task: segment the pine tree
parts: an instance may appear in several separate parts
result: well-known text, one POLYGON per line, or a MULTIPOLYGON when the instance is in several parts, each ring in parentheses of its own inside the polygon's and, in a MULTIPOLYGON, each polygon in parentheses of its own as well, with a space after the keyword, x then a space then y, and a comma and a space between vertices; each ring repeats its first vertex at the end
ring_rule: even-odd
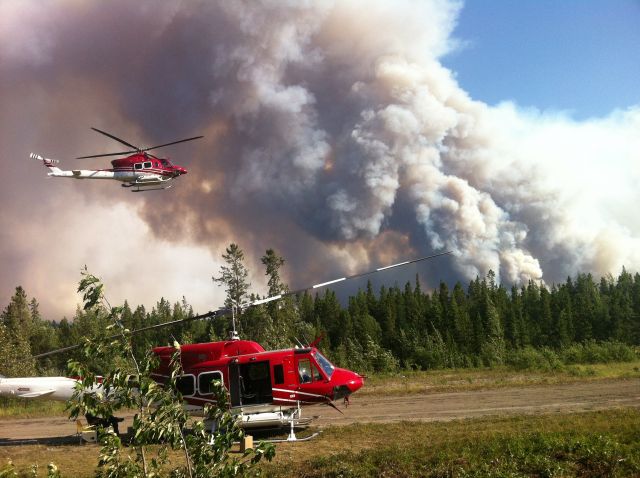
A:
POLYGON ((334 291, 328 289, 322 297, 316 296, 314 307, 315 309, 315 316, 318 321, 316 333, 320 334, 326 332, 330 347, 337 347, 343 335, 343 311, 341 306, 334 291))
POLYGON ((225 286, 225 291, 227 295, 225 301, 225 306, 230 308, 235 305, 237 306, 242 304, 247 295, 250 285, 248 281, 248 271, 244 264, 244 253, 237 244, 233 243, 226 248, 226 254, 221 255, 227 265, 220 266, 220 277, 212 277, 213 281, 225 286))
POLYGON ((9 304, 0 316, 0 324, 2 328, 2 337, 0 337, 0 359, 4 361, 0 363, 0 373, 7 375, 32 375, 35 371, 35 362, 32 355, 30 341, 32 329, 32 318, 26 293, 20 285, 11 299, 9 304))
POLYGON ((598 290, 595 286, 591 274, 580 274, 576 277, 574 309, 573 308, 574 316, 575 338, 579 343, 593 338, 593 326, 596 319, 599 296, 598 290))
POLYGON ((280 276, 279 269, 285 263, 285 259, 277 254, 273 249, 268 249, 265 254, 261 259, 261 261, 266 267, 265 275, 268 275, 268 296, 275 296, 286 291, 286 287, 282 282, 280 276))
MULTIPOLYGON (((261 262, 266 266, 265 274, 268 278, 268 297, 272 297, 287 292, 288 288, 282 281, 280 275, 280 267, 285 264, 285 259, 277 254, 273 249, 267 249, 265 255, 261 258, 261 262)), ((293 298, 286 297, 278 301, 273 301, 267 304, 267 310, 271 317, 274 323, 278 325, 278 328, 291 328, 293 322, 300 317, 295 311, 293 298), (283 320, 286 324, 280 324, 283 320)))
POLYGON ((451 308, 451 314, 453 318, 455 331, 454 336, 459 350, 470 353, 473 342, 473 327, 468 312, 466 304, 467 300, 461 284, 458 282, 454 287, 452 295, 451 308))
POLYGON ((4 325, 0 323, 0 375, 16 377, 19 376, 32 376, 35 372, 35 362, 31 354, 29 343, 23 337, 13 335, 4 325))
POLYGON ((28 340, 31 334, 32 319, 26 292, 21 286, 18 286, 8 305, 1 315, 2 322, 7 328, 10 334, 14 336, 19 336, 28 340))

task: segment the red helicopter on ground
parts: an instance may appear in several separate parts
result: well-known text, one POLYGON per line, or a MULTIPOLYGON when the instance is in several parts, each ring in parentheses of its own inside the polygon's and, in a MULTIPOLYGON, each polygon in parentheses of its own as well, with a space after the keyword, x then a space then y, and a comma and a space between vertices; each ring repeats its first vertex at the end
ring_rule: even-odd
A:
MULTIPOLYGON (((316 347, 321 338, 306 346, 266 352, 257 342, 239 339, 235 329, 235 314, 237 309, 246 309, 324 286, 449 254, 445 252, 318 284, 302 289, 242 304, 238 307, 221 309, 185 319, 141 328, 131 333, 137 333, 196 320, 202 320, 230 314, 232 318, 232 331, 229 341, 182 345, 180 349, 183 374, 177 379, 177 385, 185 401, 184 407, 195 414, 200 414, 206 404, 214 402, 211 384, 215 381, 221 381, 229 392, 231 410, 243 428, 259 428, 291 426, 290 439, 294 440, 293 427, 310 423, 312 417, 302 418, 302 406, 325 404, 337 409, 333 401, 347 398, 363 386, 365 377, 355 372, 334 366, 316 347)), ((23 378, 0 379, 0 394, 29 398, 46 397, 65 401, 70 397, 77 380, 58 376, 54 383, 50 377, 29 377, 23 378)), ((165 383, 170 371, 170 360, 175 350, 173 346, 153 348, 161 363, 151 377, 159 383, 165 383)), ((75 345, 36 356, 38 358, 79 348, 75 345)))
POLYGON ((111 179, 123 182, 122 187, 131 187, 133 192, 162 189, 167 189, 171 187, 170 181, 188 172, 185 168, 173 164, 167 158, 159 158, 146 152, 151 150, 202 138, 203 136, 192 137, 146 148, 137 147, 107 132, 92 127, 91 129, 117 141, 132 149, 122 152, 92 155, 80 157, 75 159, 82 159, 126 155, 131 155, 124 158, 115 159, 111 161, 112 169, 89 170, 85 169, 67 170, 62 170, 56 166, 58 160, 49 159, 34 153, 30 153, 30 158, 42 161, 49 171, 48 176, 81 179, 111 179))
MULTIPOLYGON (((308 347, 266 351, 256 342, 236 339, 222 342, 186 345, 181 347, 181 357, 184 373, 177 379, 177 386, 186 402, 185 407, 193 413, 201 412, 206 404, 213 402, 211 384, 214 380, 222 382, 229 391, 231 410, 244 428, 280 427, 289 424, 297 426, 309 423, 311 418, 302 419, 301 407, 316 404, 326 404, 335 408, 333 401, 348 397, 363 386, 364 377, 355 372, 336 367, 312 344, 308 347)), ((152 350, 160 359, 160 366, 152 375, 155 381, 162 382, 168 377, 171 357, 175 350, 171 347, 159 347, 152 350)))

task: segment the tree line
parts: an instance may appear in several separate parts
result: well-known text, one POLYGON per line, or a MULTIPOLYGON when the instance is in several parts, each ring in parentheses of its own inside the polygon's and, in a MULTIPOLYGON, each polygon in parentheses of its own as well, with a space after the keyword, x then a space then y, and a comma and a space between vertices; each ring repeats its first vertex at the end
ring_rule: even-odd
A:
MULTIPOLYGON (((633 359, 640 341, 640 273, 632 274, 624 269, 617 277, 608 275, 597 280, 589 273, 570 277, 563 283, 549 286, 532 281, 508 288, 497 283, 493 271, 466 284, 457 281, 452 288, 443 282, 434 290, 424 292, 418 279, 401 287, 396 285, 373 291, 372 283, 342 304, 332 289, 311 296, 308 292, 244 310, 237 319, 240 337, 258 341, 266 350, 310 343, 315 337, 323 336, 319 346, 337 365, 361 371, 393 371, 399 369, 421 369, 494 366, 504 364, 526 367, 532 363, 551 367, 558 363, 633 359)), ((0 317, 0 373, 9 376, 64 373, 67 360, 74 357, 75 351, 34 361, 34 355, 79 343, 86 337, 94 336, 108 325, 108 319, 95 310, 77 309, 72 320, 48 321, 41 316, 36 298, 29 299, 23 287, 18 287, 0 317)), ((141 358, 150 347, 174 342, 187 343, 221 340, 228 338, 230 323, 229 317, 218 317, 209 321, 194 321, 132 336, 133 349, 141 358)), ((227 307, 261 297, 252 293, 242 248, 232 243, 223 254, 224 264, 213 280, 225 287, 227 307)), ((122 325, 130 330, 194 316, 194 311, 185 299, 173 304, 161 298, 151 310, 124 302, 121 317, 122 325)), ((286 260, 270 248, 262 258, 269 290, 267 296, 289 292, 279 273, 286 260)), ((115 356, 112 361, 91 364, 97 372, 105 372, 118 361, 115 356)))

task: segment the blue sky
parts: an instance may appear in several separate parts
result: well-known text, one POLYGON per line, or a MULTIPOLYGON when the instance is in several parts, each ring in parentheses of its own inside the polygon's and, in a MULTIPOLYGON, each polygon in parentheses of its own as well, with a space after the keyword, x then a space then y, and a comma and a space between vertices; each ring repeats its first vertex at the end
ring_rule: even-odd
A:
POLYGON ((534 1, 498 0, 485 1, 470 0, 465 3, 453 36, 463 42, 462 48, 444 58, 443 63, 455 72, 460 85, 474 98, 493 105, 505 100, 513 100, 520 106, 537 108, 543 110, 563 110, 575 119, 603 116, 615 109, 640 104, 640 0, 540 0, 534 1))

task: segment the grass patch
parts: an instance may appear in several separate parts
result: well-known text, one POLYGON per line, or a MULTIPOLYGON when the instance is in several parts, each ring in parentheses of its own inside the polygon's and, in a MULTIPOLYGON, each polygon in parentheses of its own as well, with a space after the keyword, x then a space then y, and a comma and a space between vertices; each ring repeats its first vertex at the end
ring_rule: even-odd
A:
POLYGON ((640 378, 640 359, 632 362, 609 363, 586 365, 567 365, 558 370, 519 370, 506 366, 482 369, 467 369, 423 371, 404 371, 393 374, 384 374, 369 376, 358 395, 386 395, 390 394, 399 395, 410 393, 424 393, 479 390, 497 388, 569 383, 594 380, 640 378))
MULTIPOLYGON (((267 477, 357 477, 380 476, 392 477, 443 476, 513 476, 542 477, 565 476, 597 477, 604 476, 640 476, 640 409, 617 409, 596 412, 565 414, 458 420, 447 422, 402 422, 387 424, 363 424, 328 428, 317 438, 309 442, 277 444, 276 461, 259 465, 267 477)), ((0 471, 10 459, 21 476, 30 476, 31 465, 36 464, 43 475, 49 462, 56 463, 63 476, 82 478, 92 476, 97 462, 98 447, 94 445, 52 446, 0 447, 0 471)))
POLYGON ((65 408, 66 402, 47 400, 33 400, 4 397, 0 397, 0 419, 31 418, 54 416, 66 416, 65 408))
POLYGON ((590 477, 613 476, 638 476, 640 472, 640 410, 624 409, 579 414, 472 419, 441 423, 407 423, 358 425, 329 429, 312 445, 295 444, 279 446, 275 463, 262 465, 268 477, 360 477, 377 476, 394 477, 487 476, 577 476, 590 477))

